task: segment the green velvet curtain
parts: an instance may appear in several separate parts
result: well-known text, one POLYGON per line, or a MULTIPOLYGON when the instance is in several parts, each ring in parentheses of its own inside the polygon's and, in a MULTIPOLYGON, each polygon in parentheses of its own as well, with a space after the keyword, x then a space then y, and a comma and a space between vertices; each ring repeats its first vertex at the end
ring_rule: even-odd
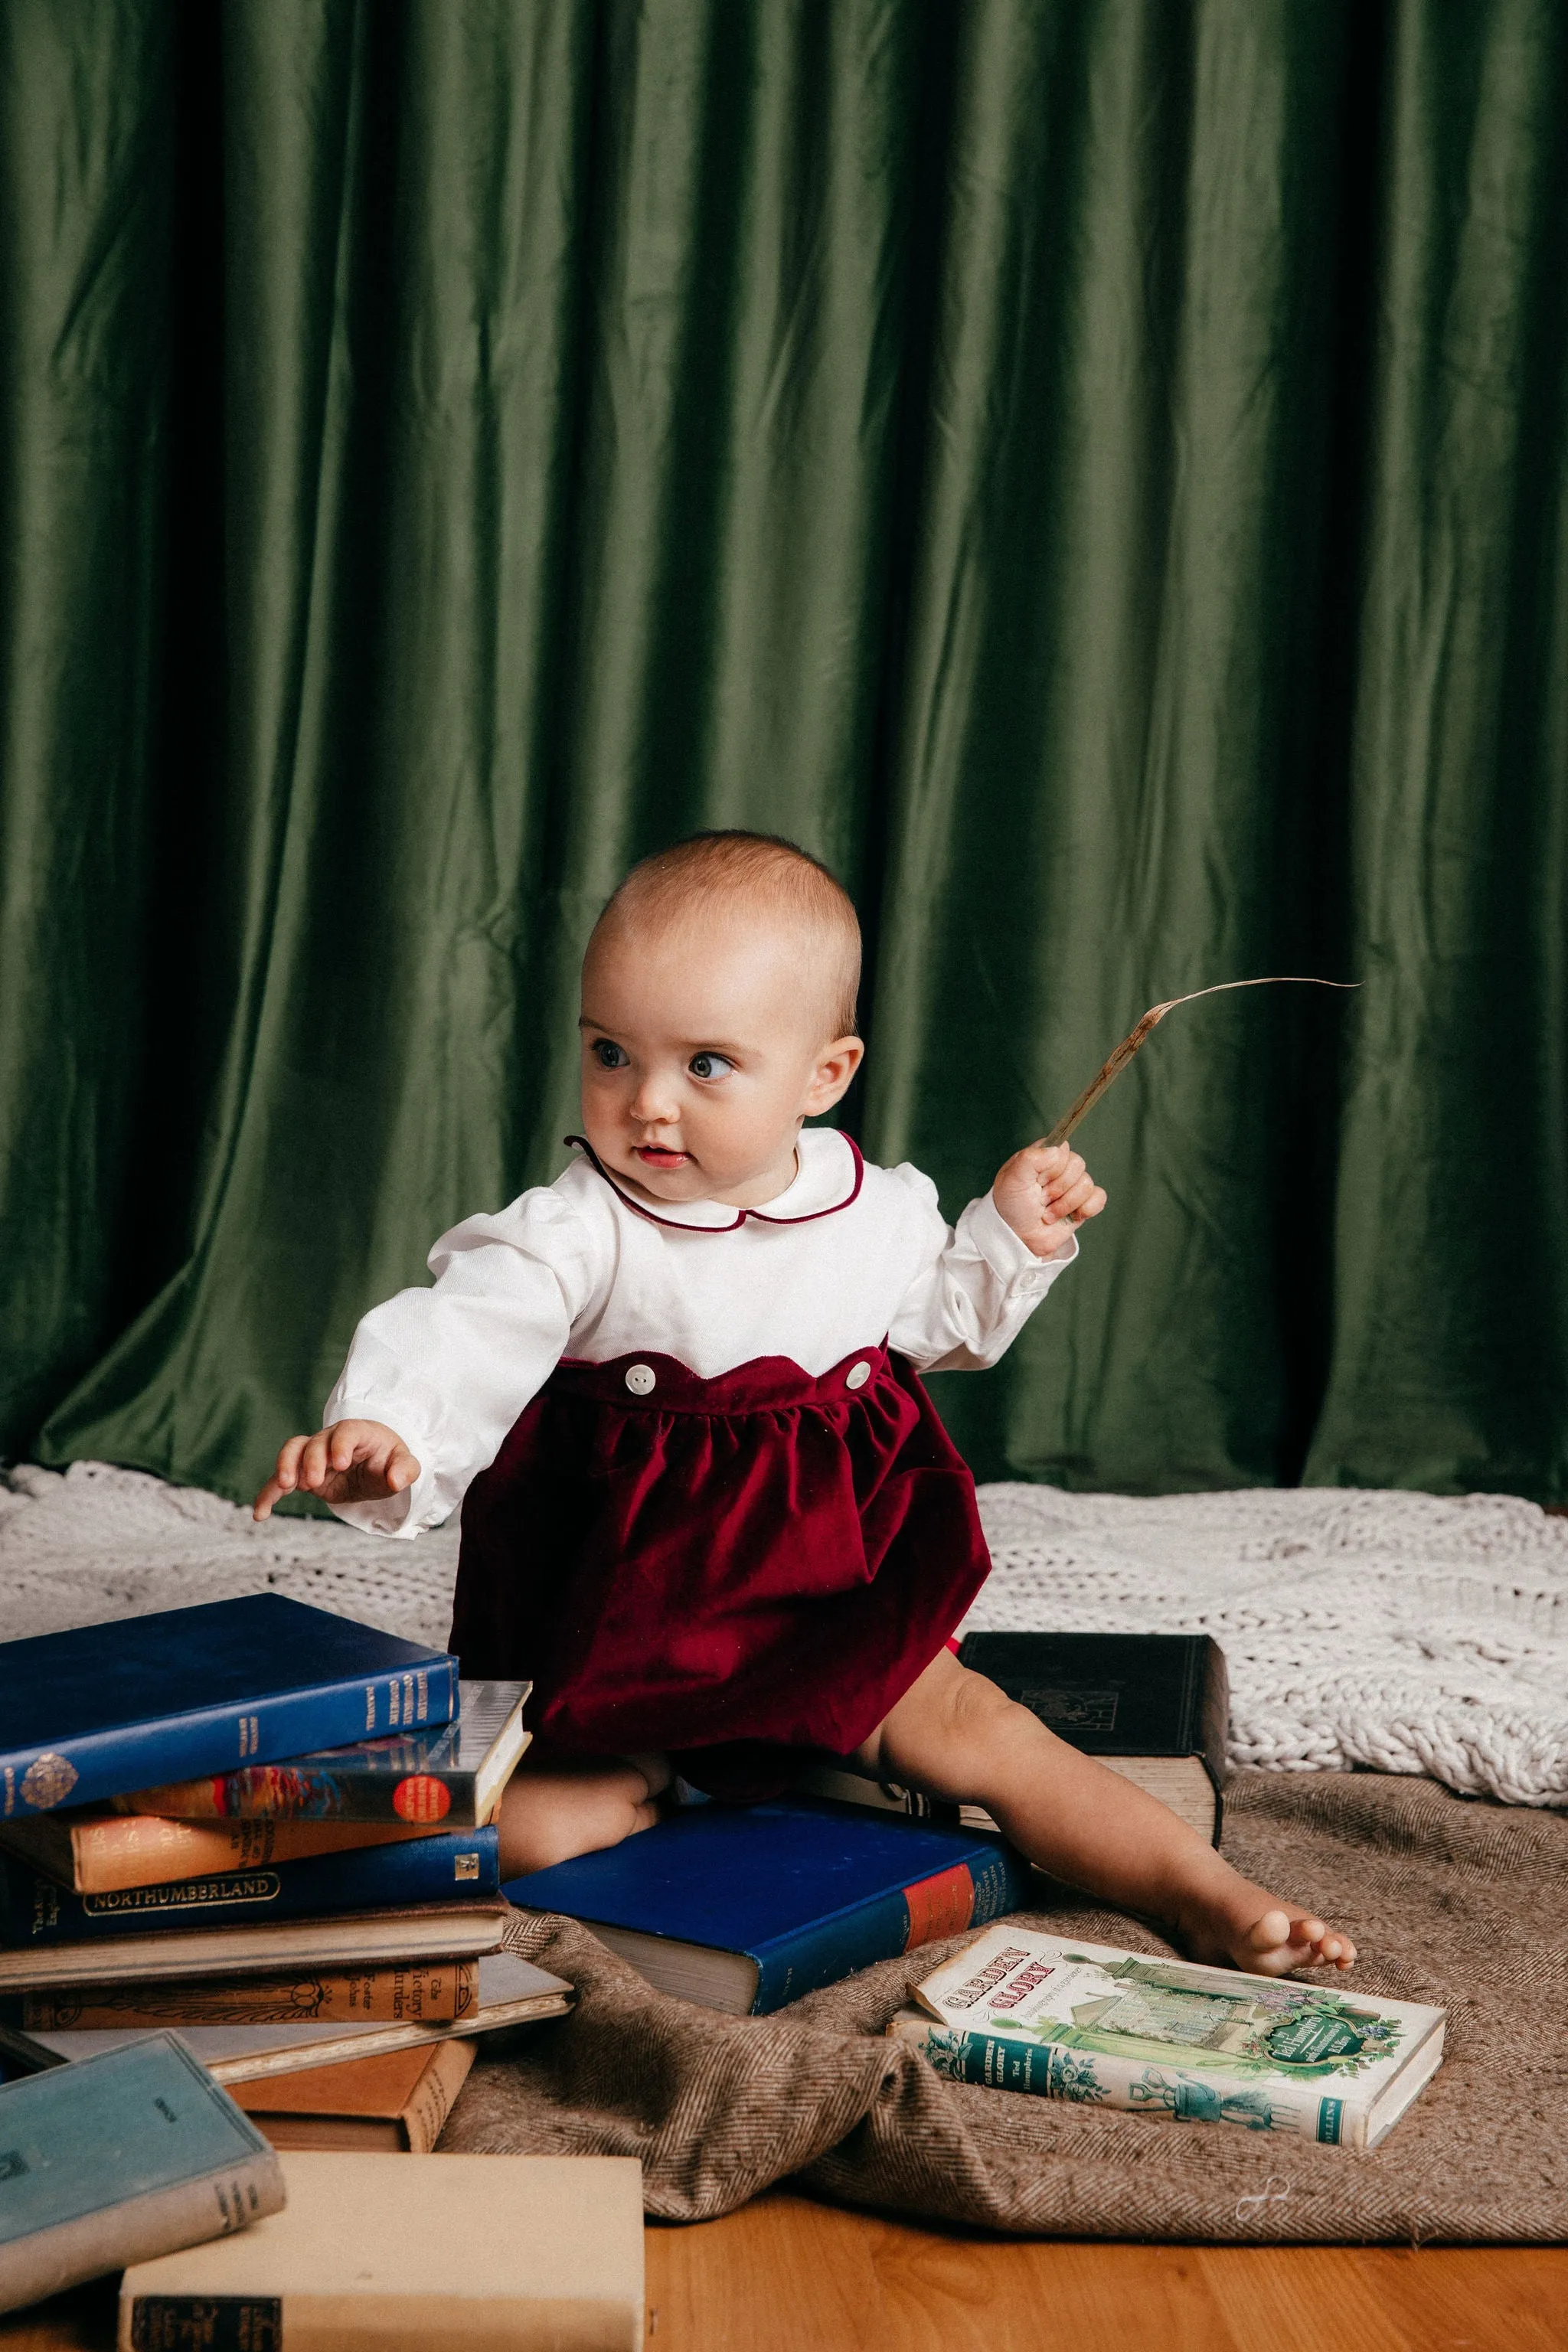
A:
POLYGON ((1564 827, 1568 752, 1568 18, 1560 0, 0 0, 0 1102, 5 1450, 124 1461, 239 1496, 321 1402, 360 1311, 421 1272, 440 1228, 557 1171, 574 1108, 574 969, 597 907, 631 858, 703 824, 779 829, 826 857, 859 898, 868 931, 868 1075, 847 1111, 873 1155, 927 1166, 952 1213, 1062 1108, 1147 1003, 1208 982, 1285 970, 1361 980, 1358 996, 1258 991, 1174 1015, 1080 1135, 1111 1203, 1073 1274, 1000 1370, 940 1382, 940 1402, 979 1472, 1142 1490, 1297 1480, 1568 1494, 1564 827))

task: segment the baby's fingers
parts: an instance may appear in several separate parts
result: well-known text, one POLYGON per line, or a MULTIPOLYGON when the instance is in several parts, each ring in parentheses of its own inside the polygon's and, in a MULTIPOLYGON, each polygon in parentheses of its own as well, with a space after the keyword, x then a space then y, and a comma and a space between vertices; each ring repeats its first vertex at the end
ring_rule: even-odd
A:
POLYGON ((1056 1148, 1058 1154, 1054 1165, 1042 1171, 1042 1184, 1047 1197, 1054 1202, 1086 1179, 1086 1165, 1081 1156, 1065 1146, 1056 1148))
POLYGON ((321 1494, 331 1475, 331 1451, 336 1435, 335 1430, 322 1430, 316 1433, 306 1441, 299 1464, 298 1483, 305 1491, 321 1494))
POLYGON ((389 1493, 400 1493, 416 1482, 420 1473, 420 1464, 403 1442, 397 1441, 392 1448, 383 1472, 389 1493))
POLYGON ((303 1434, 288 1440, 280 1450, 273 1473, 258 1495, 253 1507, 253 1517, 259 1522, 269 1516, 276 1502, 293 1490, 298 1481, 299 1463, 309 1441, 303 1434))
POLYGON ((1086 1171, 1078 1181, 1060 1194, 1047 1200, 1047 1213, 1053 1217, 1079 1216, 1089 1202, 1098 1192, 1103 1203, 1104 1194, 1086 1171))

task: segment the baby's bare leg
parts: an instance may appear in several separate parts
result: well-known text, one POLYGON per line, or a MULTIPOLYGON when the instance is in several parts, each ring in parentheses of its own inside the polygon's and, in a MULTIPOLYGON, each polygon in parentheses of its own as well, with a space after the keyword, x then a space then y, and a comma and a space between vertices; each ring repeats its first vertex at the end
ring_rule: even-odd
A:
POLYGON ((1111 1903, 1169 1923, 1195 1958, 1229 1960, 1254 1972, 1279 1974, 1307 1965, 1351 1966, 1355 1946, 1321 1920, 1247 1881, 1174 1813, 1130 1782, 1060 1740, 986 1679, 965 1669, 944 1649, 858 1753, 863 1768, 942 1798, 983 1804, 1018 1849, 1051 1874, 1111 1903))
POLYGON ((527 1756, 504 1791, 499 1819, 501 1882, 616 1843, 658 1821, 657 1797, 669 1785, 672 1772, 665 1757, 649 1755, 576 1764, 533 1764, 527 1756))

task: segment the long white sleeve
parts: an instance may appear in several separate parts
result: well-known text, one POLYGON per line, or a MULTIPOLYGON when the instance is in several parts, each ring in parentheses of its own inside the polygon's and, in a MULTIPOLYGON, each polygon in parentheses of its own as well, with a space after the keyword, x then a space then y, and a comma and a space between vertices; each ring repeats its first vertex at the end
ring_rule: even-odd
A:
POLYGON ((422 1465, 416 1484, 396 1498, 338 1507, 338 1516, 372 1532, 409 1538, 447 1517, 563 1356, 595 1363, 662 1353, 708 1381, 757 1359, 784 1357, 815 1378, 885 1337, 920 1370, 983 1368, 997 1360, 1077 1250, 1043 1262, 1005 1224, 989 1197, 972 1203, 950 1232, 931 1180, 908 1164, 891 1171, 865 1164, 836 1131, 805 1129, 800 1139, 801 1172, 783 1195, 748 1219, 721 1203, 689 1203, 681 1214, 643 1215, 584 1160, 496 1214, 472 1217, 442 1237, 429 1255, 434 1287, 406 1289, 363 1317, 323 1420, 370 1419, 395 1429, 422 1465))
POLYGON ((435 1286, 405 1289, 367 1314, 357 1328, 345 1368, 324 1410, 323 1425, 352 1417, 374 1420, 395 1429, 422 1465, 417 1482, 404 1494, 383 1501, 333 1507, 341 1518, 371 1531, 409 1538, 444 1519, 457 1507, 472 1479, 492 1461, 509 1431, 565 1351, 574 1323, 592 1307, 606 1275, 587 1226, 555 1188, 528 1192, 497 1215, 472 1217, 443 1235, 429 1255, 435 1286))
POLYGON ((921 1370, 989 1368, 1004 1354, 1055 1281, 1078 1255, 1076 1235, 1069 1249, 1047 1260, 1037 1257, 1001 1216, 990 1194, 969 1203, 952 1232, 944 1224, 931 1181, 907 1165, 896 1171, 912 1192, 922 1194, 931 1255, 901 1300, 889 1329, 889 1345, 921 1370))

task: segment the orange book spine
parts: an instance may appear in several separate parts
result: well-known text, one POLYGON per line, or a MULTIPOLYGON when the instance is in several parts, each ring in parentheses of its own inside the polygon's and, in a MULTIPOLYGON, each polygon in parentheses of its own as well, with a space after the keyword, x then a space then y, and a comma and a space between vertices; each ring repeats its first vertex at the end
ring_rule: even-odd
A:
POLYGON ((121 1815, 78 1822, 71 1827, 74 1890, 83 1895, 96 1895, 211 1874, 252 1869, 314 1855, 397 1842, 425 1833, 425 1824, 350 1824, 253 1819, 205 1822, 145 1816, 121 1815))
POLYGON ((296 1974, 60 1987, 24 1996, 24 2032, 302 2023, 442 2024, 466 2018, 477 1999, 478 1971, 474 1961, 438 1960, 363 1969, 302 1970, 296 1974))

